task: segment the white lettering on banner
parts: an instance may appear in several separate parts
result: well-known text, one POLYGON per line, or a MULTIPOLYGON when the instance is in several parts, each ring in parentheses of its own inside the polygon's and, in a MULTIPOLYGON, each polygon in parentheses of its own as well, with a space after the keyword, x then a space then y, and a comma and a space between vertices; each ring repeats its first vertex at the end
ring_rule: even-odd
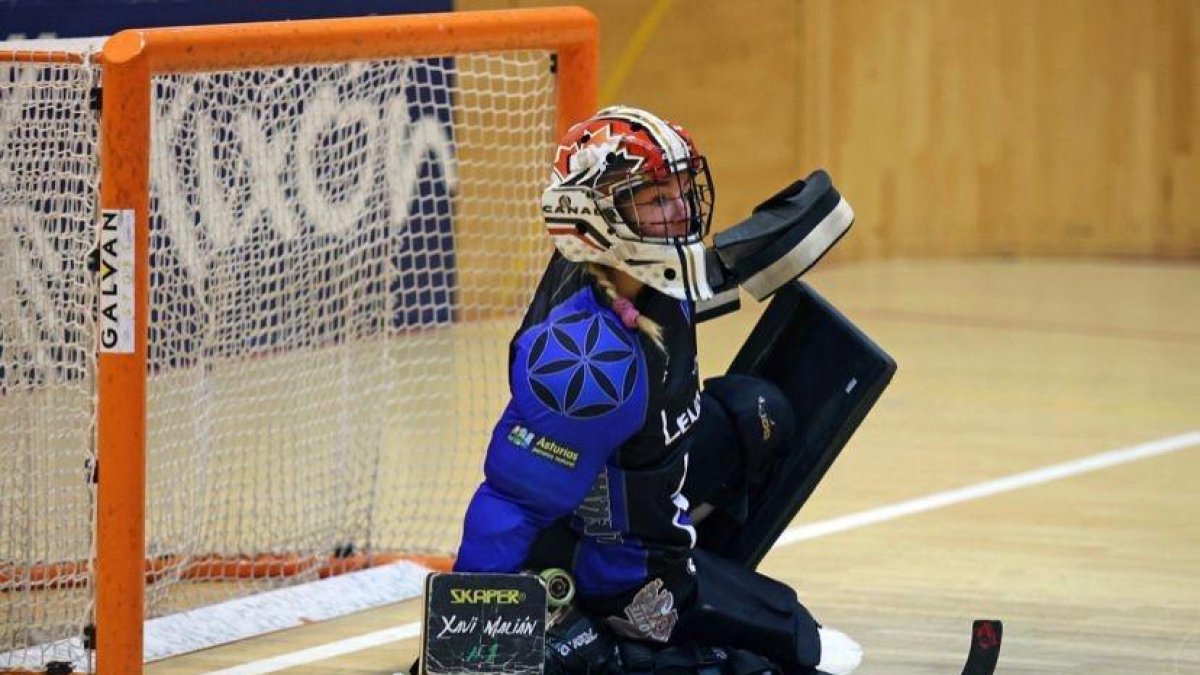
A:
MULTIPOLYGON (((346 235, 375 210, 388 217, 387 233, 400 238, 391 252, 403 251, 414 199, 419 193, 422 167, 428 164, 451 194, 458 187, 455 152, 448 125, 433 115, 412 115, 409 108, 410 73, 385 74, 386 86, 373 88, 362 100, 338 101, 338 84, 311 84, 300 99, 286 105, 301 118, 287 125, 279 102, 263 103, 261 113, 243 106, 218 119, 211 114, 206 100, 221 94, 213 88, 191 82, 172 88, 163 83, 151 131, 154 150, 151 154, 152 195, 161 221, 154 226, 170 237, 171 254, 179 261, 194 292, 188 299, 201 314, 208 311, 205 287, 212 256, 243 244, 252 228, 266 226, 284 243, 302 236, 346 235), (329 138, 337 134, 353 135, 352 152, 361 154, 328 167, 321 157, 331 153, 329 138), (216 148, 237 149, 218 155, 216 148)), ((31 368, 49 369, 57 363, 44 336, 62 336, 76 322, 56 300, 66 279, 57 271, 84 265, 84 258, 67 260, 67 252, 55 244, 56 214, 38 212, 26 204, 0 203, 0 319, 2 330, 27 347, 31 368)), ((133 352, 133 212, 106 212, 101 231, 96 320, 99 349, 113 353, 133 352)), ((18 142, 10 136, 28 107, 42 103, 31 98, 35 69, 17 68, 10 76, 13 85, 0 92, 0 149, 18 142)), ((0 190, 14 190, 13 178, 22 174, 25 154, 0 155, 0 190)), ((364 72, 357 66, 336 73, 342 78, 364 72)))
MULTIPOLYGON (((21 117, 26 103, 35 89, 33 85, 37 76, 37 69, 25 66, 19 63, 0 65, 0 76, 7 85, 0 88, 0 147, 7 147, 10 134, 21 127, 17 122, 21 117)), ((0 185, 9 186, 7 176, 0 174, 0 185)), ((0 171, 5 171, 1 162, 0 171)))
POLYGON ((379 203, 371 194, 382 183, 393 234, 406 231, 423 164, 428 160, 436 166, 449 193, 458 187, 453 144, 446 124, 429 114, 411 118, 406 93, 410 73, 404 72, 386 86, 392 95, 380 104, 378 89, 372 91, 370 100, 339 100, 336 86, 328 83, 316 86, 301 100, 289 104, 302 112, 294 133, 282 133, 271 123, 281 121, 283 116, 261 118, 247 108, 234 112, 233 121, 217 130, 199 102, 203 95, 196 86, 181 86, 160 104, 153 128, 152 178, 158 209, 178 257, 199 292, 207 272, 206 261, 214 254, 242 244, 251 229, 262 222, 284 242, 299 237, 307 224, 309 230, 322 235, 344 235, 379 203), (360 161, 340 161, 336 173, 321 163, 331 133, 353 134, 354 142, 346 145, 361 154, 360 161), (237 148, 237 155, 215 156, 215 147, 237 148), (194 114, 195 137, 184 134, 194 114), (245 175, 230 186, 230 174, 245 175), (197 226, 206 233, 206 242, 197 237, 197 226), (184 187, 195 185, 190 197, 184 187), (191 156, 192 164, 180 159, 191 156))
MULTIPOLYGON (((301 118, 296 140, 298 148, 311 150, 296 153, 299 194, 302 203, 318 232, 325 234, 339 234, 354 224, 362 214, 374 181, 375 169, 367 172, 360 171, 353 180, 347 181, 345 176, 339 177, 339 182, 346 182, 354 186, 351 192, 337 200, 326 198, 319 182, 313 149, 321 147, 321 133, 330 128, 341 129, 358 128, 364 137, 361 142, 365 152, 375 154, 375 138, 381 134, 379 114, 364 101, 351 101, 339 104, 331 86, 323 86, 317 92, 307 113, 301 118)), ((407 203, 400 213, 407 214, 407 203)))
POLYGON ((95 244, 91 209, 72 211, 71 206, 90 204, 87 193, 61 195, 57 191, 71 182, 64 169, 76 161, 80 170, 89 166, 80 146, 59 147, 51 153, 42 144, 43 138, 63 139, 68 124, 75 134, 87 127, 73 118, 86 99, 57 99, 61 96, 86 91, 86 78, 64 77, 54 103, 63 103, 63 111, 50 123, 41 109, 50 103, 36 82, 47 73, 44 67, 28 64, 0 64, 0 79, 7 84, 0 88, 0 340, 7 341, 11 356, 20 353, 22 377, 37 379, 65 374, 62 347, 76 345, 83 337, 79 332, 94 308, 82 308, 73 303, 84 296, 79 284, 91 282, 91 275, 83 269, 86 259, 83 241, 95 244), (43 120, 32 127, 28 120, 43 120))
POLYGON ((134 298, 134 210, 104 210, 101 215, 99 251, 98 298, 99 347, 101 352, 133 354, 135 341, 134 330, 135 305, 134 298))
MULTIPOLYGON (((194 156, 196 176, 200 195, 204 198, 201 221, 214 250, 223 250, 241 243, 249 224, 264 212, 282 238, 286 240, 296 236, 297 229, 289 212, 287 200, 282 198, 278 176, 285 175, 287 146, 281 138, 271 139, 264 133, 250 111, 240 110, 230 128, 236 129, 246 148, 244 158, 250 178, 249 182, 250 200, 242 210, 242 222, 238 222, 224 186, 219 179, 220 168, 212 152, 197 151, 194 156)), ((211 120, 202 115, 196 122, 197 148, 212 148, 217 146, 215 131, 211 120)), ((168 217, 167 224, 174 240, 181 234, 180 221, 168 217)), ((181 168, 171 163, 171 173, 155 171, 156 186, 163 181, 159 176, 172 176, 181 168)), ((153 155, 156 162, 171 154, 160 150, 171 147, 165 144, 153 155)), ((160 201, 160 211, 165 215, 174 211, 160 201)), ((186 207, 188 201, 175 196, 177 206, 186 207)), ((188 236, 194 236, 188 227, 188 236)))
POLYGON ((41 223, 39 215, 24 205, 2 205, 0 209, 0 264, 0 332, 13 331, 9 336, 13 343, 29 349, 30 369, 50 373, 56 364, 47 348, 53 345, 42 336, 63 336, 66 330, 64 322, 48 284, 71 282, 59 271, 65 269, 62 258, 55 250, 41 223))
POLYGON ((395 173, 395 182, 389 191, 391 196, 390 213, 408 215, 417 185, 421 162, 429 153, 433 154, 449 189, 453 191, 458 183, 452 144, 441 124, 436 118, 424 116, 414 121, 409 120, 406 101, 400 99, 394 99, 387 104, 384 117, 386 129, 402 129, 400 141, 387 144, 384 167, 395 173))

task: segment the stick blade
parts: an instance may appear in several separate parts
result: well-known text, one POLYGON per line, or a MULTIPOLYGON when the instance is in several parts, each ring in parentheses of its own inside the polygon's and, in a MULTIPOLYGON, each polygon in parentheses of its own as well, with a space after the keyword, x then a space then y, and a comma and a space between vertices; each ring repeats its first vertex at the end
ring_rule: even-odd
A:
POLYGON ((970 651, 961 675, 993 675, 998 661, 1003 631, 1002 621, 995 619, 990 620, 975 620, 973 624, 970 651))

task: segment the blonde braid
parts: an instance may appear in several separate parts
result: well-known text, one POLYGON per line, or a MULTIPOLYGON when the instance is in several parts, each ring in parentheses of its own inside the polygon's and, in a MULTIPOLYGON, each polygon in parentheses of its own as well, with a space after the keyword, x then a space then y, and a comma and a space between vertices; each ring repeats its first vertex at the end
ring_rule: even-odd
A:
MULTIPOLYGON (((595 263, 587 263, 585 266, 586 272, 594 278, 606 297, 610 308, 618 297, 618 292, 610 276, 609 268, 595 263)), ((663 354, 666 354, 666 349, 662 334, 662 327, 651 319, 643 315, 639 315, 636 320, 637 329, 651 340, 663 354)))

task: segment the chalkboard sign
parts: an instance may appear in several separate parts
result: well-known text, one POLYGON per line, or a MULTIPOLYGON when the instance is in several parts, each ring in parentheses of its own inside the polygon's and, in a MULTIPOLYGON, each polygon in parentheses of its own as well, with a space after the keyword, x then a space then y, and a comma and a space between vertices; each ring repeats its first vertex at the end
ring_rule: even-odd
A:
POLYGON ((515 574, 433 573, 427 578, 420 673, 432 675, 455 673, 508 673, 541 675, 543 668, 547 604, 545 587, 537 576, 515 574))

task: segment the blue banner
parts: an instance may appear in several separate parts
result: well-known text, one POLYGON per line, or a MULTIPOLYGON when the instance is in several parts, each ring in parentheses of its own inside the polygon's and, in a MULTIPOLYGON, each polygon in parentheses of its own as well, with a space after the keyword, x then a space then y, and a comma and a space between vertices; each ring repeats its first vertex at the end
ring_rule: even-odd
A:
POLYGON ((123 29, 279 20, 291 20, 355 16, 443 12, 452 11, 452 0, 146 0, 0 0, 0 40, 47 37, 86 37, 111 35, 123 29))
MULTIPOLYGON (((177 367, 204 360, 295 348, 381 334, 395 328, 444 324, 454 321, 457 279, 451 201, 458 175, 451 98, 457 75, 453 57, 396 62, 264 69, 256 74, 236 73, 166 78, 157 84, 152 176, 151 345, 172 345, 170 356, 152 349, 152 369, 177 367)), ((239 2, 6 2, 0 0, 0 34, 61 38, 109 34, 125 28, 308 18, 348 14, 448 11, 451 2, 307 1, 239 2)), ((51 241, 59 228, 53 204, 33 201, 11 217, 14 242, 51 241)), ((31 349, 59 350, 60 335, 39 335, 43 348, 24 343, 0 328, 0 392, 38 374, 7 369, 3 362, 31 349)), ((45 153, 17 144, 24 135, 0 136, 0 175, 45 175, 33 165, 45 153)), ((41 311, 13 296, 0 309, 38 334, 37 325, 68 325, 36 313, 52 310, 56 303, 40 303, 41 311)), ((10 107, 42 105, 24 89, 0 90, 10 107)), ((34 257, 55 247, 30 245, 23 252, 34 257)), ((30 259, 31 266, 52 265, 52 260, 30 259)), ((78 251, 69 257, 82 265, 78 251)))
POLYGON ((451 94, 455 80, 454 58, 433 58, 165 77, 157 84, 152 162, 151 345, 172 345, 173 355, 154 365, 177 366, 187 362, 329 344, 381 335, 395 328, 446 324, 454 320, 456 269, 451 202, 457 180, 457 152, 452 131, 451 94), (193 339, 202 329, 207 347, 193 339))

